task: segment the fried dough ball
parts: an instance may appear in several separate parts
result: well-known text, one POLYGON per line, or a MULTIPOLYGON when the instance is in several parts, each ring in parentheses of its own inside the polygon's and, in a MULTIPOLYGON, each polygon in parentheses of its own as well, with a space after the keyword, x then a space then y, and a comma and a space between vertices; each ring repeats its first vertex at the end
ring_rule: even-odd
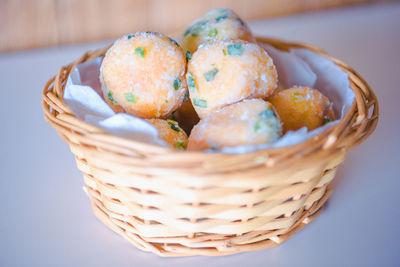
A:
POLYGON ((229 147, 241 145, 251 145, 268 143, 272 143, 278 140, 281 135, 281 123, 271 104, 261 99, 250 99, 227 106, 213 113, 201 120, 193 129, 189 137, 188 150, 219 149, 223 147, 229 147))
POLYGON ((312 130, 323 125, 328 122, 334 120, 334 114, 332 108, 332 104, 327 97, 317 90, 309 87, 294 87, 279 92, 273 95, 268 99, 274 106, 282 122, 284 132, 297 130, 305 126, 308 130, 312 130))
POLYGON ((204 118, 212 112, 225 106, 248 98, 263 98, 269 96, 277 88, 277 72, 272 60, 264 50, 255 44, 239 40, 223 40, 202 44, 193 56, 188 65, 188 71, 186 76, 190 97, 194 107, 200 118, 204 118))
POLYGON ((186 134, 179 126, 177 122, 173 120, 153 119, 147 119, 147 121, 157 128, 157 129, 159 133, 159 138, 163 140, 168 144, 175 148, 183 150, 187 148, 188 139, 186 134))
POLYGON ((117 40, 107 52, 100 69, 100 79, 102 86, 103 95, 108 103, 113 102, 111 106, 116 112, 120 112, 124 111, 135 116, 142 118, 151 118, 166 117, 173 111, 179 107, 182 102, 187 89, 185 78, 186 60, 183 51, 176 42, 172 39, 159 33, 147 32, 138 32, 136 33, 127 35, 117 40))
POLYGON ((234 40, 238 39, 252 42, 256 41, 247 25, 239 16, 229 9, 212 9, 212 10, 192 22, 184 33, 182 40, 183 48, 193 54, 197 49, 200 44, 209 42, 212 40, 219 40, 230 39, 234 40))

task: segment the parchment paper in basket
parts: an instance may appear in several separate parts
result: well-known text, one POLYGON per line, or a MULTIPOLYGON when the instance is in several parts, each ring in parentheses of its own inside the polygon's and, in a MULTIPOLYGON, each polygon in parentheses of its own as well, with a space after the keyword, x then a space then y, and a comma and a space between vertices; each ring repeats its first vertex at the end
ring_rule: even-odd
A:
MULTIPOLYGON (((67 80, 64 96, 67 104, 77 117, 91 124, 99 127, 115 135, 130 138, 143 142, 165 146, 165 142, 158 138, 157 130, 151 125, 142 119, 126 114, 115 114, 102 98, 99 79, 99 73, 102 57, 78 64, 67 80)), ((267 45, 262 45, 272 58, 277 68, 279 81, 284 88, 288 88, 297 85, 307 86, 318 89, 326 95, 332 101, 335 113, 339 120, 347 113, 355 99, 354 92, 350 89, 348 77, 343 71, 330 60, 307 49, 293 49, 289 52, 284 52, 267 45)), ((297 144, 304 141, 336 124, 337 120, 309 132, 305 127, 296 131, 287 133, 279 140, 275 144, 247 145, 232 147, 225 147, 221 151, 225 153, 244 153, 260 149, 273 148, 297 144)))

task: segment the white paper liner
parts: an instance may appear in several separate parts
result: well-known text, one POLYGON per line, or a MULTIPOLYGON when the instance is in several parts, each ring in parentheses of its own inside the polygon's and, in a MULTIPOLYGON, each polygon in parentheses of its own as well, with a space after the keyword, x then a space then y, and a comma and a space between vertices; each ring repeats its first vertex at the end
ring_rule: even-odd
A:
MULTIPOLYGON (((244 145, 232 147, 224 147, 220 151, 224 153, 234 154, 245 153, 261 149, 274 148, 298 144, 307 140, 338 123, 349 110, 355 99, 355 94, 351 89, 347 73, 344 72, 330 60, 307 49, 293 48, 288 52, 284 52, 265 44, 260 44, 272 58, 277 68, 280 87, 289 88, 296 85, 314 88, 319 90, 331 100, 335 114, 338 119, 323 126, 308 132, 305 127, 294 132, 290 131, 273 144, 250 145, 244 145)), ((99 79, 99 72, 102 56, 77 65, 69 75, 64 93, 64 99, 69 107, 79 119, 91 124, 120 137, 130 138, 136 141, 163 146, 169 146, 159 138, 157 130, 154 126, 142 119, 126 114, 116 114, 102 98, 99 79)), ((206 150, 211 153, 216 151, 206 150)))
POLYGON ((101 87, 99 79, 99 70, 103 57, 99 57, 77 65, 70 74, 67 81, 64 93, 64 98, 68 106, 75 114, 78 118, 88 123, 98 127, 113 134, 121 137, 130 138, 140 142, 163 146, 168 146, 165 141, 158 138, 158 130, 151 124, 142 119, 126 114, 121 113, 117 114, 113 111, 103 99, 101 95, 101 87))

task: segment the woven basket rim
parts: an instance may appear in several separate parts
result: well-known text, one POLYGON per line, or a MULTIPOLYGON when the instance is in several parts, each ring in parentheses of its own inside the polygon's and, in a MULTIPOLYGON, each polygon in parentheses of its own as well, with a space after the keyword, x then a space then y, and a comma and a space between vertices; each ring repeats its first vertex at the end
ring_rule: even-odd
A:
POLYGON ((45 120, 54 128, 68 145, 75 156, 78 169, 82 171, 95 215, 108 226, 140 249, 153 252, 160 256, 225 255, 275 246, 283 242, 318 216, 331 191, 329 184, 335 176, 337 168, 344 160, 348 149, 362 142, 373 132, 377 124, 379 113, 378 102, 372 89, 358 73, 344 62, 330 56, 317 47, 275 39, 258 37, 257 41, 269 44, 280 50, 286 51, 294 47, 308 49, 328 58, 348 74, 350 85, 356 96, 355 100, 349 111, 340 122, 315 137, 296 145, 272 149, 267 149, 241 154, 233 154, 180 151, 139 142, 114 135, 78 119, 64 101, 63 94, 67 78, 76 65, 104 54, 108 48, 87 52, 78 60, 60 68, 59 72, 45 85, 43 92, 43 107, 45 120))
MULTIPOLYGON (((243 155, 278 154, 294 154, 298 153, 311 145, 315 146, 314 153, 322 147, 322 150, 328 150, 336 146, 343 146, 350 148, 359 144, 363 141, 373 132, 376 127, 379 115, 379 108, 377 99, 374 92, 369 85, 360 74, 344 62, 329 55, 323 50, 315 46, 307 44, 286 41, 274 38, 256 37, 258 43, 266 43, 280 50, 287 51, 293 48, 303 48, 308 49, 329 59, 347 73, 350 81, 350 87, 353 91, 356 97, 351 107, 347 113, 337 124, 330 127, 316 136, 298 144, 274 148, 261 149, 243 154, 230 154, 219 151, 211 153, 203 151, 180 151, 173 148, 144 143, 123 137, 116 136, 88 123, 78 119, 65 103, 63 96, 66 81, 70 72, 74 69, 75 66, 88 60, 104 55, 110 46, 102 49, 87 52, 79 59, 68 65, 61 67, 57 75, 50 79, 45 86, 42 95, 43 100, 42 103, 45 118, 54 128, 63 127, 70 128, 75 131, 81 132, 101 142, 110 142, 114 145, 116 144, 127 149, 132 149, 142 151, 147 155, 163 155, 167 154, 176 156, 183 155, 190 155, 194 157, 211 157, 216 156, 233 157, 243 155)), ((272 162, 276 163, 276 159, 272 162)))

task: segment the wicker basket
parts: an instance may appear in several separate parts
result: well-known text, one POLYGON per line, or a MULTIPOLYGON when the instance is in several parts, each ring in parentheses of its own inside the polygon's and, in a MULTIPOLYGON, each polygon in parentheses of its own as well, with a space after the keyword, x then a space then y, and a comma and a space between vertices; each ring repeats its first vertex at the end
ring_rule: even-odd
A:
POLYGON ((257 38, 259 42, 268 43, 281 50, 287 50, 293 47, 307 48, 330 59, 348 74, 356 99, 350 110, 340 123, 309 140, 298 145, 234 155, 218 153, 210 154, 199 152, 181 152, 114 136, 76 118, 63 99, 63 92, 67 78, 74 66, 90 59, 104 55, 107 49, 87 53, 74 63, 63 67, 46 85, 43 92, 44 117, 68 144, 75 155, 78 168, 82 170, 95 215, 104 223, 142 250, 149 251, 161 256, 223 255, 271 247, 282 243, 319 215, 322 206, 330 195, 329 184, 335 175, 337 167, 344 159, 348 149, 359 144, 374 131, 378 118, 378 103, 374 93, 362 77, 345 63, 329 56, 319 49, 308 45, 287 42, 275 39, 257 38))

